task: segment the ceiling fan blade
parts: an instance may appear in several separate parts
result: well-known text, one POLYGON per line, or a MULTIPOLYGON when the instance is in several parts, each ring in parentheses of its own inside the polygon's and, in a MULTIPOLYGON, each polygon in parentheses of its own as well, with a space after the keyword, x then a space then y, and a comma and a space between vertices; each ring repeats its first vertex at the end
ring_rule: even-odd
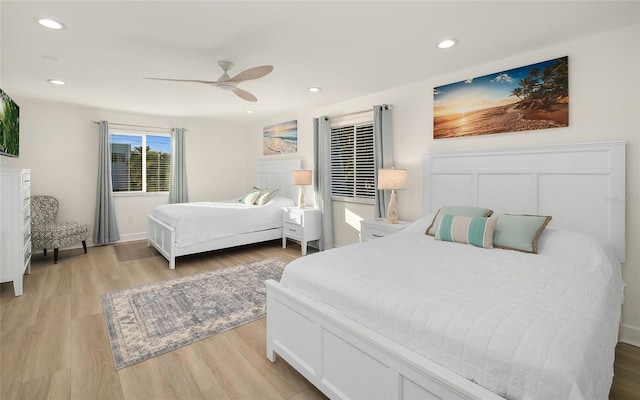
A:
POLYGON ((215 84, 219 82, 215 81, 195 80, 175 79, 159 78, 143 77, 143 79, 152 80, 172 81, 177 82, 187 82, 196 83, 211 84, 215 84))
POLYGON ((244 90, 238 88, 234 88, 236 89, 232 90, 237 96, 247 101, 254 102, 258 101, 256 97, 250 93, 244 90))
POLYGON ((248 80, 257 79, 262 77, 268 74, 273 70, 273 66, 266 65, 264 66, 260 66, 248 69, 240 73, 234 77, 229 80, 233 81, 237 83, 248 80))

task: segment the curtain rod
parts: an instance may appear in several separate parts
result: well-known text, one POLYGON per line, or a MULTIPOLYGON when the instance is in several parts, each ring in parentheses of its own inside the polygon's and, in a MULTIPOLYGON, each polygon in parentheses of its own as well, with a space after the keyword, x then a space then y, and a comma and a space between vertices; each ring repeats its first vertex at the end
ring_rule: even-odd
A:
MULTIPOLYGON (((127 124, 119 123, 115 123, 109 122, 109 125, 116 125, 129 127, 148 128, 154 129, 171 130, 171 128, 163 127, 148 126, 142 125, 127 124)), ((92 121, 93 123, 98 124, 101 122, 99 121, 92 121)), ((184 130, 187 131, 187 129, 184 130)))
MULTIPOLYGON (((362 110, 354 112, 338 115, 329 116, 326 118, 330 119, 343 118, 366 113, 373 112, 373 107, 371 108, 366 110, 362 110)), ((382 104, 382 105, 388 109, 392 109, 391 105, 382 104)))

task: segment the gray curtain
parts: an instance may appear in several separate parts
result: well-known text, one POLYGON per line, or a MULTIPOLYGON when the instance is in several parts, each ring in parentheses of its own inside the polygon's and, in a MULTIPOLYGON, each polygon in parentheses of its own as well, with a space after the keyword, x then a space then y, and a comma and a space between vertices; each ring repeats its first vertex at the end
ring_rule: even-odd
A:
MULTIPOLYGON (((373 121, 374 137, 374 155, 376 174, 376 179, 375 183, 377 189, 377 170, 383 168, 389 168, 393 167, 393 148, 392 133, 391 106, 387 105, 377 105, 373 107, 374 115, 373 121)), ((377 190, 375 201, 375 218, 386 217, 388 204, 390 199, 390 192, 383 190, 377 190)))
POLYGON ((112 186, 111 167, 111 150, 109 142, 109 125, 107 121, 99 121, 99 149, 98 158, 99 162, 98 171, 97 194, 94 230, 94 245, 103 245, 115 242, 120 239, 117 224, 114 207, 112 186))
POLYGON ((320 250, 327 250, 333 248, 333 223, 331 193, 331 171, 330 167, 331 129, 329 118, 325 116, 313 119, 314 133, 314 158, 315 162, 314 173, 314 179, 315 203, 320 209, 322 213, 322 236, 319 242, 320 250))
POLYGON ((171 164, 170 180, 169 203, 184 203, 188 202, 188 196, 186 170, 185 150, 184 129, 182 128, 172 128, 171 131, 172 141, 171 164))

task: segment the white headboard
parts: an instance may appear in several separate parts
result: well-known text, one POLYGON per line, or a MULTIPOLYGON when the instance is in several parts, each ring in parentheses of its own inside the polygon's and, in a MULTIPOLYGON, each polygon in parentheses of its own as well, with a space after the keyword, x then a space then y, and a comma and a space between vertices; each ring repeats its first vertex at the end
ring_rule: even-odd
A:
POLYGON ((593 234, 602 240, 611 244, 621 262, 625 261, 625 205, 626 201, 625 182, 625 141, 535 146, 485 150, 441 152, 430 152, 425 155, 424 166, 423 207, 425 214, 434 212, 443 205, 465 205, 485 207, 500 212, 523 214, 552 215, 550 226, 593 234))
POLYGON ((262 188, 279 189, 278 194, 279 195, 293 199, 297 199, 299 190, 297 186, 292 184, 292 171, 301 169, 301 159, 290 159, 288 160, 260 160, 257 164, 257 187, 262 188))

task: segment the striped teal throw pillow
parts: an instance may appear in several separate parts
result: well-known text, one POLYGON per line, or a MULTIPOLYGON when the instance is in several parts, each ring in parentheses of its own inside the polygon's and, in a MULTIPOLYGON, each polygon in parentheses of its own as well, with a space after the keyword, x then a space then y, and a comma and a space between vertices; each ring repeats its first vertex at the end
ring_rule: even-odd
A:
POLYGON ((440 220, 440 224, 436 232, 435 238, 439 240, 469 244, 479 247, 488 248, 493 248, 493 236, 497 220, 497 217, 478 217, 456 216, 449 214, 444 214, 440 220))

